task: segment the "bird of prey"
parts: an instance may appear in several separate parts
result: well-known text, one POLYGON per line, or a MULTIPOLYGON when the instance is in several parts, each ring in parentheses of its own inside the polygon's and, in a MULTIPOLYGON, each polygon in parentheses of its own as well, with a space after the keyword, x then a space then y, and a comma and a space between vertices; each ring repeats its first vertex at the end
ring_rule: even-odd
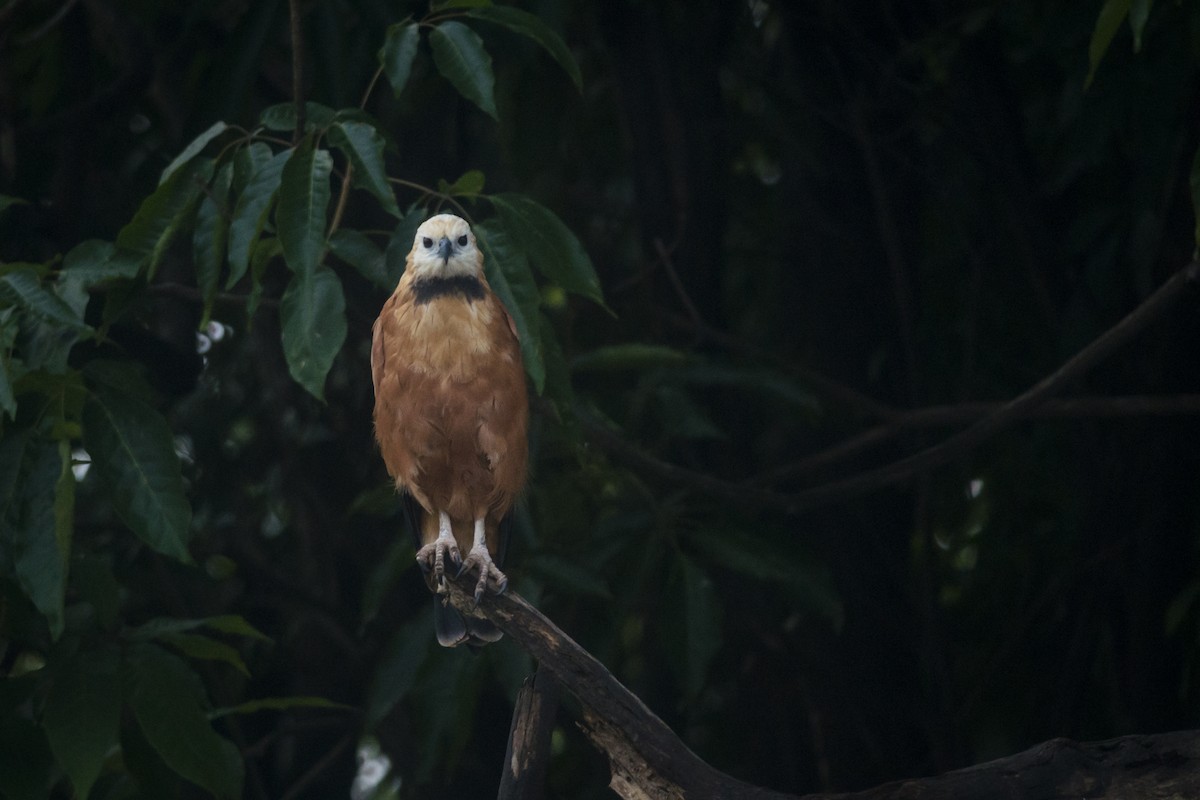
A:
POLYGON ((376 436, 386 467, 405 500, 418 540, 416 557, 435 596, 435 629, 441 645, 481 644, 499 639, 500 633, 489 621, 464 616, 447 603, 446 571, 479 571, 474 593, 477 604, 486 588, 501 594, 508 582, 501 571, 512 507, 526 480, 528 401, 516 327, 506 309, 491 289, 483 273, 483 257, 468 223, 456 215, 438 214, 419 225, 402 277, 374 325, 371 358, 375 398, 374 417, 376 436))

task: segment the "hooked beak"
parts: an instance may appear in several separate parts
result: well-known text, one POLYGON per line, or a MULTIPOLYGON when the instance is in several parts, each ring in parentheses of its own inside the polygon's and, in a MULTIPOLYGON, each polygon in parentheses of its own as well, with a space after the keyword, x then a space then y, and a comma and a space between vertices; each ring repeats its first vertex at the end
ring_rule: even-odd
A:
POLYGON ((438 256, 442 259, 444 264, 448 262, 452 251, 452 244, 448 237, 442 237, 438 244, 438 256))

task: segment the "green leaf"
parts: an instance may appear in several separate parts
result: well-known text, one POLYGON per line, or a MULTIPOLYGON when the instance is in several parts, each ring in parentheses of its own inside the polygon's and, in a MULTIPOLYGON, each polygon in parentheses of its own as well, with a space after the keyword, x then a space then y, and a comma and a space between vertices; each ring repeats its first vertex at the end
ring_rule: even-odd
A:
POLYGON ((1099 14, 1089 45, 1089 69, 1085 82, 1085 89, 1091 85, 1099 65, 1121 25, 1130 11, 1132 0, 1106 0, 1099 14))
POLYGON ((366 730, 373 730, 400 701, 406 697, 416 683, 418 670, 430 652, 430 644, 433 639, 433 622, 429 615, 421 614, 410 620, 398 630, 385 647, 367 691, 366 706, 366 730))
POLYGON ((538 16, 511 6, 488 6, 475 8, 468 12, 468 16, 503 26, 536 42, 550 54, 568 74, 578 91, 582 91, 582 77, 578 66, 569 49, 559 35, 548 27, 538 16))
POLYGON ((412 248, 417 230, 429 213, 423 206, 415 206, 408 210, 393 230, 385 251, 385 266, 387 274, 388 285, 384 287, 390 290, 396 286, 406 267, 407 256, 412 248))
POLYGON ((622 344, 603 346, 581 354, 572 360, 571 365, 572 369, 578 371, 603 371, 626 370, 642 371, 657 368, 683 366, 691 361, 691 356, 670 346, 633 342, 622 344))
POLYGON ((260 240, 255 244, 250 264, 251 288, 247 298, 246 311, 247 325, 251 323, 261 301, 263 292, 263 278, 267 267, 271 260, 282 255, 282 248, 277 238, 265 238, 260 240))
POLYGON ((412 22, 392 24, 387 31, 385 41, 378 54, 379 61, 384 70, 395 96, 399 96, 409 80, 419 45, 419 26, 412 22))
POLYGON ((0 709, 0 795, 7 800, 44 800, 52 796, 50 779, 53 758, 42 731, 35 724, 9 709, 0 709))
POLYGON ((85 799, 99 775, 106 757, 117 746, 121 707, 121 697, 117 651, 110 646, 99 650, 79 653, 66 662, 61 669, 56 670, 46 700, 41 723, 55 757, 69 777, 77 797, 85 799))
POLYGON ((489 283, 512 317, 517 330, 525 369, 538 393, 542 392, 545 380, 545 371, 540 331, 537 321, 539 296, 527 258, 521 250, 512 246, 505 230, 492 219, 474 227, 474 232, 484 256, 484 270, 489 283))
POLYGON ((3 194, 0 194, 0 214, 2 214, 9 208, 15 205, 28 205, 28 201, 21 198, 3 194))
POLYGON ((183 796, 183 779, 169 767, 165 763, 148 741, 137 724, 123 724, 120 729, 121 762, 141 791, 134 797, 145 798, 179 798, 183 796))
POLYGON ((344 297, 340 281, 330 269, 322 266, 309 273, 296 272, 283 295, 280 308, 284 354, 292 377, 316 398, 323 400, 323 386, 329 370, 346 337, 347 328, 344 297))
POLYGON ((82 601, 91 605, 95 612, 100 626, 106 631, 111 631, 116 628, 120 606, 121 587, 116 578, 111 564, 101 557, 86 555, 73 562, 71 569, 71 582, 73 590, 77 592, 82 601))
POLYGON ((92 458, 93 468, 106 484, 117 512, 136 535, 158 552, 184 562, 191 561, 186 547, 190 532, 191 509, 185 496, 179 461, 170 429, 162 416, 141 401, 99 385, 90 394, 83 411, 84 445, 92 458))
POLYGON ((229 241, 228 257, 230 272, 226 285, 230 289, 244 276, 249 265, 251 253, 266 224, 271 207, 279 191, 284 167, 293 155, 294 150, 290 149, 277 154, 259 168, 250 179, 236 204, 228 233, 229 241))
POLYGON ((536 268, 548 279, 556 283, 566 290, 590 298, 603 305, 603 298, 599 280, 591 261, 581 244, 570 230, 555 214, 526 196, 512 192, 487 197, 498 213, 504 227, 514 244, 524 250, 536 268))
POLYGON ((690 533, 689 538, 714 566, 740 573, 755 580, 780 586, 806 610, 826 620, 835 628, 840 628, 844 618, 843 604, 835 588, 827 566, 807 557, 803 552, 783 546, 778 542, 741 530, 719 530, 701 529, 690 533))
POLYGON ((136 719, 148 742, 167 765, 180 775, 220 798, 240 798, 244 767, 237 748, 213 730, 206 716, 207 704, 198 677, 184 661, 152 645, 140 644, 131 648, 128 660, 128 699, 136 719))
MULTIPOLYGON (((85 291, 68 281, 53 287, 56 291, 43 288, 35 271, 23 266, 0 277, 0 308, 6 316, 0 328, 3 338, 0 356, 5 376, 14 381, 31 371, 41 371, 54 375, 63 375, 69 371, 68 357, 72 349, 91 330, 83 322, 82 315, 87 299, 85 291), (20 358, 12 358, 18 338, 20 358), (73 301, 77 308, 64 301, 60 294, 64 294, 73 301)), ((15 395, 10 409, 15 414, 15 395)), ((16 390, 9 386, 10 393, 16 390)))
POLYGON ((482 39, 466 25, 455 21, 447 21, 439 24, 430 32, 429 39, 436 68, 455 88, 459 93, 494 119, 498 119, 494 96, 494 78, 491 58, 483 47, 482 39))
POLYGON ((549 554, 539 554, 526 560, 525 567, 548 584, 568 592, 573 596, 589 596, 604 600, 612 599, 613 595, 609 587, 597 573, 565 558, 549 554))
POLYGON ((818 396, 776 371, 754 368, 743 368, 703 362, 692 359, 688 364, 672 373, 672 379, 682 383, 703 386, 728 386, 743 392, 755 391, 792 405, 810 417, 816 417, 822 409, 818 396))
POLYGON ((202 151, 208 144, 227 130, 229 126, 224 122, 219 120, 198 136, 166 167, 161 175, 159 183, 160 187, 164 183, 181 167, 202 151))
POLYGON ((469 8, 478 8, 492 5, 492 0, 442 0, 438 2, 431 3, 431 9, 435 11, 440 11, 452 9, 469 8))
POLYGON ((201 660, 221 661, 233 667, 248 678, 250 673, 238 651, 229 645, 206 636, 186 633, 169 633, 162 636, 160 640, 170 645, 189 658, 201 660))
POLYGON ((199 327, 204 327, 208 323, 218 288, 220 271, 226 256, 229 227, 228 197, 233 178, 233 162, 226 162, 218 171, 208 191, 202 199, 197 214, 193 242, 193 250, 197 284, 203 299, 203 310, 199 327))
POLYGON ((1189 175, 1189 182, 1195 222, 1194 232, 1195 252, 1200 256, 1200 147, 1198 147, 1193 157, 1189 175))
POLYGON ((4 415, 16 419, 17 405, 13 389, 13 383, 20 378, 24 371, 19 361, 12 354, 19 328, 19 322, 15 307, 0 309, 0 413, 0 423, 4 415))
POLYGON ((116 240, 117 246, 140 257, 148 278, 152 279, 167 248, 200 197, 213 172, 213 160, 197 158, 177 170, 148 197, 143 201, 134 217, 119 233, 116 240))
POLYGON ((539 314, 539 329, 543 352, 546 373, 545 384, 545 397, 550 401, 560 423, 566 427, 569 438, 578 444, 582 440, 574 410, 575 398, 568 366, 556 333, 549 319, 544 315, 539 314))
POLYGON ((1141 53, 1143 34, 1154 0, 1132 0, 1129 15, 1129 22, 1133 36, 1135 53, 1141 53))
POLYGON ((196 630, 200 628, 207 628, 221 632, 243 636, 263 641, 272 641, 267 636, 249 623, 241 615, 219 615, 205 618, 180 618, 166 617, 153 619, 133 629, 128 635, 131 640, 140 641, 147 641, 174 634, 196 630))
MULTIPOLYGON (((484 658, 470 658, 457 650, 429 645, 433 638, 428 632, 429 623, 426 619, 427 630, 425 650, 429 656, 422 666, 419 690, 410 692, 406 698, 413 717, 422 721, 423 748, 417 760, 415 782, 428 782, 436 770, 452 771, 455 763, 471 741, 484 671, 489 667, 484 658)), ((498 643, 493 647, 505 647, 505 643, 498 643)))
POLYGON ((680 554, 673 564, 666 588, 664 603, 670 611, 663 618, 671 620, 662 633, 664 640, 673 652, 672 664, 679 674, 684 694, 688 699, 697 697, 704 686, 711 663, 721 645, 721 619, 720 608, 712 582, 708 575, 689 558, 680 554))
POLYGON ((136 277, 139 265, 137 257, 130 253, 118 250, 113 243, 100 240, 87 240, 77 245, 68 252, 64 259, 62 271, 59 278, 60 282, 76 284, 85 290, 115 279, 136 277))
POLYGON ((234 166, 233 180, 232 185, 235 196, 240 196, 254 176, 273 158, 274 154, 269 146, 262 142, 254 142, 238 149, 232 161, 234 166))
POLYGON ((272 641, 269 637, 252 625, 240 615, 231 614, 208 617, 203 620, 204 624, 211 629, 225 633, 242 636, 268 642, 272 641))
POLYGON ((1182 592, 1171 601, 1166 610, 1164 620, 1164 629, 1170 635, 1175 635, 1179 632, 1200 598, 1200 581, 1194 580, 1187 585, 1182 592))
POLYGON ((478 170, 469 170, 452 183, 447 183, 443 180, 439 182, 439 191, 445 194, 460 196, 476 196, 483 192, 485 180, 484 172, 478 170))
POLYGON ((55 325, 59 325, 75 331, 90 330, 83 320, 58 296, 44 288, 35 269, 28 267, 19 267, 0 276, 0 296, 6 295, 14 302, 31 314, 55 325))
MULTIPOLYGON (((263 110, 260 115, 260 124, 268 130, 283 131, 289 132, 294 131, 296 124, 296 107, 294 103, 289 102, 271 106, 263 110)), ((337 113, 330 107, 310 101, 305 103, 305 132, 309 133, 315 130, 323 130, 333 123, 337 113)))
POLYGON ((650 394, 661 408, 661 435, 665 438, 700 439, 727 439, 728 435, 711 419, 707 412, 693 397, 691 393, 674 384, 650 384, 650 394))
POLYGON ((315 139, 309 135, 298 145, 294 154, 283 168, 276 219, 277 230, 286 263, 297 275, 308 275, 316 270, 324 250, 326 217, 331 194, 330 181, 332 158, 327 151, 315 149, 315 139))
MULTIPOLYGON (((411 538, 406 536, 399 536, 392 541, 383 557, 372 566, 363 585, 360 605, 361 611, 361 619, 359 625, 359 634, 363 633, 368 625, 375 619, 385 599, 392 596, 398 581, 402 575, 415 565, 414 557, 415 553, 411 538)), ((351 513, 361 513, 364 506, 370 505, 372 501, 364 498, 364 494, 384 494, 373 490, 368 490, 353 501, 351 513)), ((397 494, 393 486, 381 486, 391 498, 396 498, 397 494)))
POLYGON ((42 439, 27 431, 16 434, 6 432, 0 447, 0 459, 11 471, 3 476, 4 496, 0 498, 0 541, 9 544, 15 578, 24 593, 45 618, 54 639, 62 633, 64 625, 63 608, 71 543, 75 483, 70 467, 70 448, 67 442, 42 439))
POLYGON ((261 698, 230 707, 215 710, 208 715, 210 720, 233 714, 241 715, 255 713, 266 710, 275 711, 282 711, 300 708, 310 708, 340 710, 348 710, 354 707, 332 701, 325 698, 312 696, 290 696, 292 697, 261 698))
POLYGON ((396 284, 390 281, 387 273, 384 252, 365 235, 359 231, 341 228, 329 239, 329 246, 334 255, 354 268, 369 281, 379 287, 390 291, 396 284))
POLYGON ((384 160, 385 139, 371 123, 346 120, 340 120, 329 129, 329 141, 346 155, 353 167, 352 184, 367 190, 378 199, 386 212, 399 219, 401 214, 388 180, 384 160))

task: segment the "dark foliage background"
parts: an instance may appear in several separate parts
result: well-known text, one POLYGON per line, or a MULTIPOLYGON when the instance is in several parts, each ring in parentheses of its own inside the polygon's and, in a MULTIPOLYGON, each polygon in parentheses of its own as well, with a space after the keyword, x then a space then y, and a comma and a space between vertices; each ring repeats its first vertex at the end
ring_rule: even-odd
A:
MULTIPOLYGON (((534 468, 508 561, 512 584, 608 666, 712 765, 753 783, 793 792, 857 788, 977 763, 1059 735, 1083 739, 1197 726, 1200 325, 1195 291, 1061 394, 1102 400, 1012 425, 949 463, 889 486, 789 514, 785 497, 931 446, 981 415, 973 401, 1004 401, 1024 391, 1116 322, 1193 257, 1199 12, 1190 4, 1158 2, 689 2, 678 0, 521 1, 567 42, 583 76, 581 92, 545 48, 505 27, 471 22, 494 60, 497 121, 459 95, 422 44, 402 94, 372 83, 388 25, 429 14, 428 6, 375 0, 302 1, 304 95, 335 110, 360 105, 391 138, 386 163, 401 209, 454 208, 433 186, 479 169, 489 192, 523 192, 556 213, 581 241, 602 283, 603 306, 541 275, 535 305, 547 372, 530 439, 534 468), (877 425, 886 436, 840 459, 806 459, 877 425), (897 411, 939 406, 934 423, 904 424, 897 411), (1186 395, 1168 415, 1151 398, 1186 395)), ((14 378, 17 402, 1 421, 6 456, 49 416, 63 423, 42 438, 76 451, 89 422, 80 387, 128 386, 133 364, 149 384, 140 396, 171 423, 191 509, 189 565, 148 547, 125 527, 93 472, 76 484, 61 634, 30 599, 19 568, 29 510, 12 487, 36 470, 42 450, 1 465, 0 796, 71 797, 62 726, 88 731, 61 690, 81 668, 107 675, 125 710, 90 797, 190 797, 226 784, 179 766, 144 702, 154 675, 180 672, 161 698, 186 689, 205 710, 282 697, 274 706, 209 717, 245 763, 244 797, 381 797, 489 797, 498 781, 513 696, 532 664, 507 640, 477 656, 435 647, 429 603, 370 431, 369 329, 387 293, 331 254, 325 258, 344 288, 347 333, 318 400, 293 379, 281 345, 280 302, 289 275, 280 258, 216 296, 211 317, 228 327, 200 358, 196 332, 206 313, 189 238, 166 249, 156 269, 92 288, 87 320, 105 336, 73 345, 69 364, 14 378), (163 632, 164 619, 211 621, 196 627, 163 632)), ((66 253, 88 239, 113 241, 189 141, 218 121, 253 129, 263 109, 294 100, 288 2, 0 2, 0 195, 0 254, 0 274, 30 263, 50 282, 66 253)), ((575 730, 568 705, 555 738, 549 796, 607 797, 605 765, 575 730)), ((351 192, 342 220, 384 248, 396 224, 369 192, 351 192)), ((5 328, 0 359, 10 372, 49 334, 5 328)), ((491 205, 467 192, 456 197, 478 222, 493 217, 491 205)), ((0 310, 18 306, 10 284, 0 310)))

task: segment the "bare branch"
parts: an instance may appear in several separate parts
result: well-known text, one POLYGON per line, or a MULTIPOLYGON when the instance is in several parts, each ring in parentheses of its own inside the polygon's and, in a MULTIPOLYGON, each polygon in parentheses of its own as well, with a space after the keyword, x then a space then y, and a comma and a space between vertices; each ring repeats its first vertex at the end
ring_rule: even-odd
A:
MULTIPOLYGON (((487 617, 539 662, 539 674, 547 669, 582 706, 581 729, 610 762, 611 788, 626 800, 682 800, 686 798, 722 798, 726 800, 799 800, 795 797, 746 784, 716 770, 700 759, 652 712, 591 655, 514 591, 500 596, 486 594, 478 607, 473 604, 473 580, 466 576, 467 590, 449 580, 451 602, 464 613, 487 617)), ((1064 739, 1051 740, 1016 755, 929 778, 900 781, 855 793, 806 795, 803 800, 977 800, 1000 797, 1200 797, 1200 730, 1174 733, 1128 736, 1095 743, 1079 743, 1064 739)))
POLYGON ((558 704, 558 682, 551 671, 543 667, 526 680, 518 694, 506 752, 497 800, 538 800, 544 796, 544 780, 550 756, 551 740, 558 704))
POLYGON ((743 507, 776 509, 791 513, 848 499, 908 480, 918 474, 958 459, 998 432, 1025 418, 1038 417, 1119 416, 1138 414, 1196 413, 1197 399, 1189 395, 1165 397, 1087 398, 1050 402, 1051 395, 1076 380, 1159 317, 1194 284, 1200 281, 1200 263, 1193 262, 1182 268, 1133 311, 1041 381, 1013 399, 999 403, 974 403, 901 412, 885 408, 883 416, 888 422, 786 468, 783 474, 772 474, 751 482, 731 482, 673 465, 649 455, 582 410, 579 415, 595 444, 647 474, 705 491, 743 507), (878 468, 793 493, 767 491, 754 484, 773 483, 853 455, 888 438, 899 430, 955 424, 974 419, 968 428, 932 446, 878 468))
POLYGON ((585 728, 590 738, 612 743, 607 751, 615 775, 636 774, 638 787, 657 786, 653 792, 623 794, 627 798, 672 798, 695 797, 750 798, 757 800, 782 800, 789 797, 745 784, 717 771, 696 756, 642 701, 615 679, 602 664, 514 591, 499 596, 487 594, 477 609, 474 604, 473 585, 466 590, 449 580, 451 602, 463 613, 485 615, 554 675, 565 689, 584 706, 585 725, 592 723, 600 728, 585 728))
POLYGON ((299 7, 300 0, 289 0, 290 35, 292 46, 292 64, 293 96, 296 112, 296 122, 293 137, 293 144, 298 144, 303 137, 306 124, 306 104, 304 92, 303 70, 304 48, 302 21, 302 13, 299 7))

